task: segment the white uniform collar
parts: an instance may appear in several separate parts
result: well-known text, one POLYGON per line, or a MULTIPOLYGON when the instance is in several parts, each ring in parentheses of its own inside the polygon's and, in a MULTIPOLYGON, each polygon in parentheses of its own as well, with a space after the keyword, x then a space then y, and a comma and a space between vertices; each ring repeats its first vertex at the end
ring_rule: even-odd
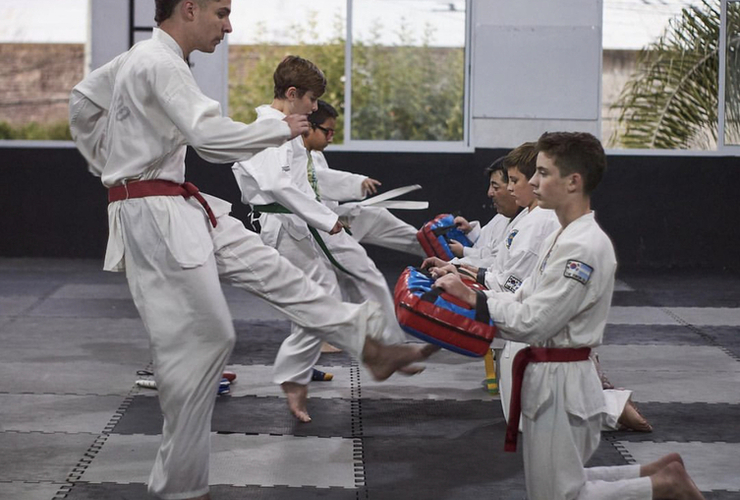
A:
POLYGON ((176 41, 167 33, 163 30, 155 27, 153 30, 153 34, 152 39, 159 42, 163 44, 175 52, 180 59, 184 59, 184 54, 182 49, 176 41))
POLYGON ((274 108, 270 105, 265 104, 260 106, 256 108, 257 116, 261 118, 274 118, 282 120, 287 116, 284 113, 274 108))
POLYGON ((589 212, 572 221, 571 222, 568 226, 569 227, 575 224, 577 225, 578 224, 587 222, 591 221, 595 219, 595 213, 593 210, 589 212))

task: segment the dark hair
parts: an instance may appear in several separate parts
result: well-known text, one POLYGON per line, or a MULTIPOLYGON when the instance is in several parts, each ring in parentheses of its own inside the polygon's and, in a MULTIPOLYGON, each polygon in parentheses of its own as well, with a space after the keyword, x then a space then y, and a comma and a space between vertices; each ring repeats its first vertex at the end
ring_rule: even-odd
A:
MULTIPOLYGON (((172 16, 174 9, 182 0, 155 0, 155 15, 154 19, 158 26, 164 21, 168 19, 172 16)), ((199 5, 200 7, 204 7, 210 0, 195 0, 199 5)))
POLYGON ((489 179, 492 174, 496 172, 501 172, 504 181, 508 184, 508 173, 504 163, 505 163, 505 156, 502 156, 493 161, 489 166, 485 168, 484 172, 487 179, 489 179))
POLYGON ((542 153, 552 160, 562 176, 578 173, 584 178, 584 194, 590 194, 599 184, 606 170, 606 157, 603 147, 598 139, 591 134, 582 132, 559 132, 549 133, 545 132, 539 139, 537 143, 537 151, 542 153))
POLYGON ((288 55, 280 63, 273 74, 274 86, 274 98, 280 99, 284 99, 286 91, 291 87, 295 87, 298 91, 298 96, 301 97, 308 91, 312 91, 315 97, 320 97, 324 93, 326 86, 326 79, 322 71, 312 62, 298 56, 288 55))
POLYGON ((504 160, 504 165, 506 169, 516 167, 527 179, 531 179, 535 172, 536 168, 537 149, 535 142, 525 142, 507 154, 504 160))
POLYGON ((317 110, 312 113, 308 116, 308 120, 313 127, 320 126, 330 118, 338 118, 338 113, 336 109, 325 101, 319 99, 317 102, 317 110))

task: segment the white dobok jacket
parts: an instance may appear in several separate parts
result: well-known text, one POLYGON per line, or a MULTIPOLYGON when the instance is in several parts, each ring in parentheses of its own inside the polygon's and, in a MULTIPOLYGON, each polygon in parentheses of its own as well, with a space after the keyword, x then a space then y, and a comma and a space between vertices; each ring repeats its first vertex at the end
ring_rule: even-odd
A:
MULTIPOLYGON (((279 147, 266 149, 247 160, 235 163, 232 169, 242 192, 242 202, 254 205, 261 205, 275 202, 289 209, 294 215, 264 213, 260 218, 262 239, 267 244, 275 248, 280 229, 284 228, 293 238, 300 240, 310 235, 307 225, 326 232, 330 231, 338 220, 337 215, 329 208, 317 200, 314 192, 308 180, 307 172, 308 152, 303 143, 303 139, 299 136, 279 147)), ((264 105, 257 108, 258 117, 255 123, 285 118, 284 113, 268 105, 264 105)))
MULTIPOLYGON (((596 222, 592 212, 570 223, 566 228, 551 235, 546 241, 533 273, 515 293, 488 291, 488 306, 502 338, 527 343, 537 347, 559 347, 564 348, 595 347, 601 344, 613 293, 616 259, 612 243, 596 222)), ((604 411, 604 399, 600 380, 592 363, 532 363, 527 369, 522 390, 522 413, 532 420, 543 405, 552 405, 553 385, 563 381, 568 389, 563 406, 568 413, 585 419, 604 411)))
POLYGON ((524 210, 509 224, 505 235, 499 246, 494 263, 486 272, 485 283, 490 290, 502 290, 514 292, 520 287, 525 278, 530 275, 541 252, 540 248, 545 238, 560 228, 560 224, 553 210, 546 210, 536 206, 532 211, 524 210))
MULTIPOLYGON (((110 187, 136 180, 160 179, 180 183, 184 182, 186 146, 191 145, 199 155, 208 161, 222 163, 248 158, 255 152, 267 147, 280 145, 290 137, 290 129, 287 123, 273 120, 247 125, 222 116, 219 103, 201 93, 176 41, 162 30, 155 28, 151 39, 138 43, 130 50, 94 71, 74 88, 70 100, 70 123, 73 139, 88 163, 91 172, 100 176, 104 185, 110 187), (131 137, 141 138, 132 144, 131 137)), ((150 197, 145 199, 173 255, 182 266, 191 267, 201 265, 213 250, 210 238, 204 238, 192 225, 192 211, 176 197, 150 197)), ((120 202, 109 204, 109 221, 110 231, 104 270, 122 270, 124 249, 118 214, 120 202)), ((230 203, 208 196, 208 200, 217 215, 230 210, 230 203)))

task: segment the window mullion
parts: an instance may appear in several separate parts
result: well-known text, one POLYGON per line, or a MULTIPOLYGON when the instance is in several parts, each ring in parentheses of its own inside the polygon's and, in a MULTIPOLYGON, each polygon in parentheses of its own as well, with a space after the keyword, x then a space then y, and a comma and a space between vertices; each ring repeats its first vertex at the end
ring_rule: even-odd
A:
POLYGON ((721 0, 721 11, 719 37, 719 63, 718 102, 718 129, 717 148, 720 152, 725 149, 725 99, 726 69, 726 52, 727 48, 726 40, 727 4, 728 0, 721 0))
POLYGON ((352 57, 353 35, 352 25, 353 23, 353 0, 347 0, 346 13, 345 59, 344 104, 344 145, 351 144, 352 110, 352 57))

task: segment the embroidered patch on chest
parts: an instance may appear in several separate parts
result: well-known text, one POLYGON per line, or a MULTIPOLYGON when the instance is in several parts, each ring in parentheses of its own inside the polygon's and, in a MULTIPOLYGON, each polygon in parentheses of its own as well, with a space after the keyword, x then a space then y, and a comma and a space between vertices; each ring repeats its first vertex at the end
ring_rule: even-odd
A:
POLYGON ((564 273, 564 277, 573 279, 585 285, 589 281, 593 271, 592 267, 582 262, 574 260, 569 260, 566 265, 564 273))
POLYGON ((518 229, 514 229, 514 230, 510 232, 508 236, 507 235, 506 243, 505 243, 508 250, 510 248, 514 238, 518 233, 518 229))
POLYGON ((522 281, 514 275, 510 275, 507 279, 504 285, 504 289, 505 289, 513 293, 516 292, 521 285, 522 281))

